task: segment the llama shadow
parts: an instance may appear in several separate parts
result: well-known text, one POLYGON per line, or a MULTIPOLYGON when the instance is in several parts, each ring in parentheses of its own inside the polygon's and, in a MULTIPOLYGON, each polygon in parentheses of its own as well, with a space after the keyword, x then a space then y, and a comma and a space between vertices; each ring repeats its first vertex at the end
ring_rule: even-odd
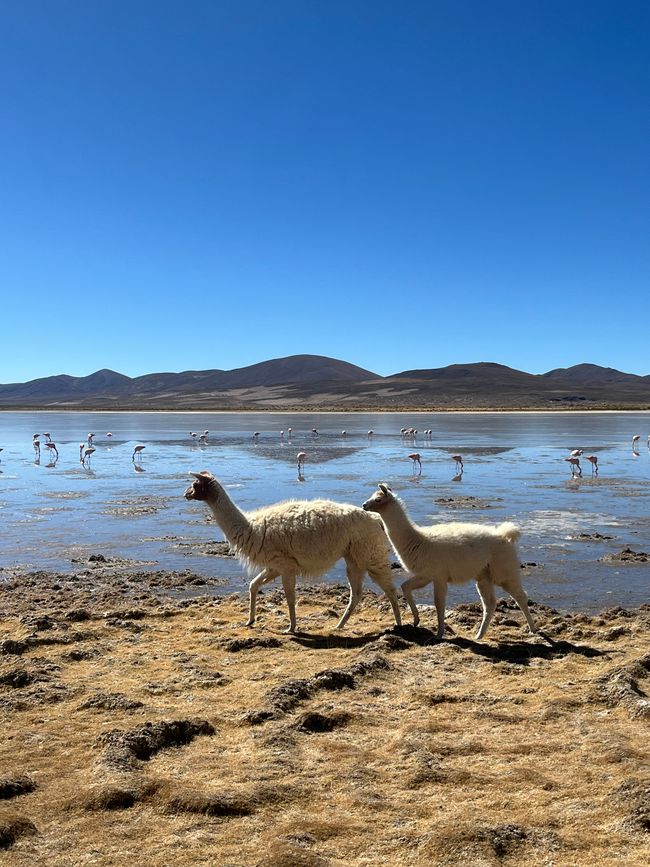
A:
POLYGON ((556 641, 542 632, 536 633, 536 638, 541 638, 547 643, 543 644, 530 640, 503 641, 496 644, 486 643, 456 635, 438 641, 435 630, 408 624, 362 635, 347 636, 334 633, 330 634, 299 632, 292 635, 290 640, 306 648, 314 650, 325 649, 351 649, 360 648, 383 639, 386 643, 387 649, 398 650, 407 649, 410 645, 427 646, 439 644, 440 646, 453 645, 461 650, 469 651, 494 663, 504 662, 513 664, 528 665, 535 659, 551 660, 573 654, 590 658, 608 655, 609 651, 602 650, 583 644, 576 644, 563 640, 556 641))
POLYGON ((397 629, 374 632, 363 635, 348 636, 340 634, 330 634, 298 632, 291 636, 290 640, 304 647, 312 650, 349 649, 361 648, 376 641, 386 634, 397 634, 397 629))
POLYGON ((493 662, 506 662, 527 665, 533 659, 549 659, 560 658, 570 654, 574 654, 591 658, 606 655, 610 652, 582 644, 576 644, 563 640, 556 640, 540 631, 535 635, 548 643, 543 644, 530 640, 500 641, 497 645, 455 635, 438 642, 435 631, 425 627, 415 627, 410 624, 395 628, 389 632, 400 637, 406 642, 421 646, 436 645, 453 645, 462 650, 466 650, 493 662))
POLYGON ((487 644, 458 636, 448 640, 448 643, 453 644, 463 650, 467 650, 492 662, 505 662, 523 665, 527 665, 534 659, 542 659, 549 660, 566 656, 572 654, 591 658, 607 655, 607 651, 583 644, 576 644, 563 640, 556 641, 542 632, 538 632, 536 637, 544 639, 547 643, 543 644, 526 640, 501 642, 495 645, 487 644))

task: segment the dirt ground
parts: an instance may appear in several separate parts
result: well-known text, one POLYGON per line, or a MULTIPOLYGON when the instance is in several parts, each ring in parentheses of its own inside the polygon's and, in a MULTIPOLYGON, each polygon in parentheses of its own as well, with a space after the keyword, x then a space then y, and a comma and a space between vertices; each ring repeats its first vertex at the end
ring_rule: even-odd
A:
POLYGON ((471 639, 480 618, 478 604, 450 610, 446 640, 433 640, 434 611, 423 609, 422 628, 392 629, 388 603, 369 592, 344 632, 332 631, 347 598, 346 588, 322 585, 298 590, 298 635, 284 635, 287 618, 282 594, 277 589, 260 595, 260 618, 254 630, 245 628, 246 599, 222 595, 193 573, 142 572, 97 559, 69 574, 0 572, 0 861, 9 865, 94 865, 304 867, 359 865, 645 865, 650 863, 650 777, 649 748, 650 605, 630 612, 616 607, 596 617, 531 606, 542 635, 526 635, 519 610, 502 603, 484 642, 471 639))

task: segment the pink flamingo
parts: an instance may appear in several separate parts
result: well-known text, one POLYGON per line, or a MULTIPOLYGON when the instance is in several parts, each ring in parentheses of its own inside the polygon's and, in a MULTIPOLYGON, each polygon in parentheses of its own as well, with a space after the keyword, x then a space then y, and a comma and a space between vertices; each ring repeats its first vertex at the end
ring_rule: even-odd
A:
POLYGON ((422 470, 421 457, 419 453, 412 453, 407 456, 412 460, 413 470, 414 475, 416 466, 416 464, 419 468, 419 473, 421 476, 422 470))
POLYGON ((581 470, 579 457, 572 457, 570 456, 564 459, 564 460, 570 464, 572 477, 576 475, 576 468, 577 470, 577 475, 581 477, 582 475, 582 470, 581 470))
POLYGON ((598 476, 598 457, 595 455, 589 455, 585 458, 592 464, 592 476, 598 476))

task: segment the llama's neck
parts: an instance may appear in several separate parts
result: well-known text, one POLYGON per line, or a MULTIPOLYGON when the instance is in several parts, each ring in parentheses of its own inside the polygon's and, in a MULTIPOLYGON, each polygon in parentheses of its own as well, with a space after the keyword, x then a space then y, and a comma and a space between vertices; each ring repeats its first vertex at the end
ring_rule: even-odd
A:
POLYGON ((221 485, 213 480, 211 486, 210 495, 206 503, 212 512, 217 523, 227 539, 233 546, 239 547, 244 537, 248 536, 250 529, 250 523, 246 516, 231 500, 221 485))
POLYGON ((398 553, 408 551, 416 539, 421 535, 419 527, 412 522, 401 503, 394 499, 381 513, 381 517, 384 523, 386 530, 391 542, 398 553))

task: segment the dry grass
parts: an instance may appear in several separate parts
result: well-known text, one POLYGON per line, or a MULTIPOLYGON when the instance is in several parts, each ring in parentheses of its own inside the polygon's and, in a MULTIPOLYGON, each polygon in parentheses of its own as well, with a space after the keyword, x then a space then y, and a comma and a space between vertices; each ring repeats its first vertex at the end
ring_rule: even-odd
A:
POLYGON ((455 634, 438 645, 427 628, 383 633, 391 620, 386 604, 368 593, 349 631, 332 634, 332 608, 341 608, 342 591, 320 588, 301 592, 299 618, 305 632, 293 638, 280 632, 286 620, 281 593, 264 594, 259 626, 253 631, 244 629, 245 603, 236 598, 157 604, 83 599, 83 630, 76 623, 80 602, 73 594, 24 594, 8 589, 0 623, 0 699, 3 736, 0 746, 0 836, 3 862, 12 865, 222 865, 226 867, 323 867, 327 865, 548 865, 563 867, 650 864, 650 783, 647 700, 650 613, 613 611, 597 619, 534 609, 549 639, 526 637, 511 609, 496 617, 487 642, 475 643, 468 637, 479 613, 467 605, 448 615, 455 634))

